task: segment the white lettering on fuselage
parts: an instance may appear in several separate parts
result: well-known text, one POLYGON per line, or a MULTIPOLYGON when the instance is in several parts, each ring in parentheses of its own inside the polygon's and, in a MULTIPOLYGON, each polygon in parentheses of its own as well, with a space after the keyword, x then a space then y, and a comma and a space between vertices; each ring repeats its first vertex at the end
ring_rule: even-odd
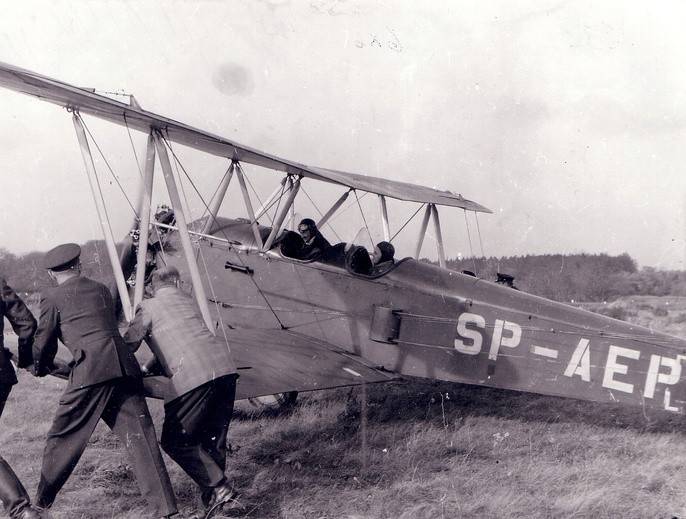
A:
POLYGON ((496 360, 501 346, 513 348, 519 345, 522 334, 522 330, 520 326, 515 323, 496 319, 488 360, 496 360), (512 334, 508 337, 503 336, 504 330, 512 334))
POLYGON ((647 398, 653 398, 657 383, 669 385, 673 385, 677 383, 681 377, 682 365, 682 360, 686 357, 679 355, 674 359, 657 355, 651 355, 650 365, 648 371, 643 395, 647 398), (659 373, 660 367, 664 367, 669 368, 669 373, 659 373))
POLYGON ((615 374, 628 374, 628 366, 625 364, 620 364, 616 358, 622 357, 639 360, 640 356, 640 351, 621 347, 610 344, 602 385, 607 388, 629 393, 633 393, 634 385, 613 379, 615 374))
POLYGON ((554 359, 557 359, 559 352, 554 349, 537 345, 532 345, 531 350, 533 354, 554 359))
MULTIPOLYGON (((580 338, 565 368, 564 376, 571 378, 578 377, 585 382, 592 382, 591 369, 594 365, 603 371, 602 387, 611 390, 633 394, 636 387, 635 381, 636 375, 640 371, 634 362, 641 360, 641 350, 615 345, 609 345, 604 365, 592 362, 591 355, 599 355, 597 349, 593 354, 589 339, 580 338), (631 383, 628 378, 634 379, 631 383)), ((686 355, 678 355, 674 358, 651 354, 643 388, 639 385, 643 398, 650 399, 654 398, 658 385, 673 386, 681 380, 683 360, 686 361, 686 355)), ((483 316, 469 312, 464 312, 459 316, 456 328, 457 334, 454 340, 454 346, 457 351, 469 355, 476 355, 481 353, 486 335, 487 322, 483 316)), ((501 347, 516 348, 522 341, 523 332, 520 324, 495 318, 488 354, 488 360, 496 361, 502 353, 501 347)), ((554 359, 558 358, 559 350, 544 346, 529 344, 530 351, 535 355, 554 359)), ((663 392, 664 396, 664 409, 675 411, 680 409, 672 405, 669 387, 665 387, 663 392)))
POLYGON ((481 350, 483 341, 483 337, 480 331, 473 328, 468 328, 467 325, 471 324, 479 328, 484 329, 486 324, 484 318, 479 315, 465 312, 461 314, 458 320, 457 329, 458 336, 454 341, 454 347, 459 352, 471 355, 477 355, 481 350))
POLYGON ((574 375, 579 375, 583 381, 590 382, 590 353, 588 348, 589 340, 581 338, 575 349, 565 371, 564 376, 571 377, 574 375))

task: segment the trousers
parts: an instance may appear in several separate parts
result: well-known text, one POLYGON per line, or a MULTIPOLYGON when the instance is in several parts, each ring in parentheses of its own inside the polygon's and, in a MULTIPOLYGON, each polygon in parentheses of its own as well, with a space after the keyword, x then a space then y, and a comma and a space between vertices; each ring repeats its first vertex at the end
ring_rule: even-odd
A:
POLYGON ((212 489, 224 483, 227 451, 227 434, 233 411, 237 374, 224 376, 204 384, 165 404, 165 416, 160 443, 167 454, 200 486, 204 496, 211 493, 212 489))
POLYGON ((3 503, 6 510, 12 519, 27 506, 30 504, 30 499, 23 485, 7 462, 0 456, 0 499, 3 503))
MULTIPOLYGON (((9 464, 0 456, 0 499, 11 518, 16 517, 24 508, 30 504, 30 499, 23 485, 9 464)), ((12 384, 0 384, 0 416, 2 413, 12 387, 12 384)))
POLYGON ((41 507, 52 506, 58 492, 66 482, 81 457, 98 422, 101 418, 120 440, 126 451, 142 495, 148 502, 152 515, 159 517, 175 514, 177 510, 173 490, 158 446, 154 428, 147 405, 140 391, 140 379, 122 378, 91 386, 67 389, 60 400, 57 412, 48 434, 43 456, 40 481, 37 492, 36 504, 41 507))

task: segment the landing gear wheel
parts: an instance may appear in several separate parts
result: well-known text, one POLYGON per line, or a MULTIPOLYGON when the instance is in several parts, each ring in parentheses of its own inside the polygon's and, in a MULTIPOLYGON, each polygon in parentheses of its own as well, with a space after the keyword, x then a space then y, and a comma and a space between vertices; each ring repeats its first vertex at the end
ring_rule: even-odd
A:
POLYGON ((285 408, 291 407, 295 405, 297 399, 298 393, 297 391, 293 391, 282 393, 251 398, 247 399, 253 406, 264 409, 285 408))

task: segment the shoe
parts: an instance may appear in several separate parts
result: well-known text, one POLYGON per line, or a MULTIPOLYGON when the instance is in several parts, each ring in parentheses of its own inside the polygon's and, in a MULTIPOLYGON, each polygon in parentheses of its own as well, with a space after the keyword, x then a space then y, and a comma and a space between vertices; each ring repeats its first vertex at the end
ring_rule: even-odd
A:
POLYGON ((225 505, 235 500, 237 494, 228 483, 225 483, 213 489, 212 497, 209 504, 205 510, 205 518, 209 518, 212 517, 213 513, 225 505))
POLYGON ((15 516, 14 514, 13 519, 42 519, 42 516, 38 510, 30 505, 28 505, 21 509, 15 516))
POLYGON ((227 482, 223 484, 213 490, 213 494, 211 502, 213 506, 225 504, 234 499, 236 493, 233 489, 227 482))

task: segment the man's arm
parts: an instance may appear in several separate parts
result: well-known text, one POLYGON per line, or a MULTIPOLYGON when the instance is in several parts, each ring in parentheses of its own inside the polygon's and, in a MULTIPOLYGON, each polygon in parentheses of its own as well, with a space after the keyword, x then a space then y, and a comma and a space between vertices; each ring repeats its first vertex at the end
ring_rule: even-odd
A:
POLYGON ((152 323, 151 317, 145 307, 145 302, 141 302, 136 310, 135 316, 128 326, 126 330, 122 336, 135 353, 138 349, 142 341, 148 339, 152 323))
POLYGON ((0 295, 4 304, 4 314, 10 323, 14 331, 18 337, 18 366, 25 369, 33 363, 32 352, 32 347, 37 325, 36 320, 31 313, 22 300, 7 283, 0 277, 1 291, 0 295))
MULTIPOLYGON (((146 306, 146 302, 142 302, 137 309, 133 319, 122 336, 135 353, 138 349, 143 340, 149 343, 152 326, 152 317, 146 306)), ((157 359, 153 353, 153 357, 148 360, 145 364, 140 367, 145 375, 154 375, 163 374, 157 359)))
POLYGON ((43 297, 40 303, 40 315, 33 345, 33 359, 35 366, 35 372, 36 376, 45 376, 51 373, 54 367, 54 360, 58 350, 59 326, 59 313, 50 299, 43 297))
POLYGON ((162 367, 157 358, 153 355, 145 364, 141 366, 141 369, 146 376, 149 375, 155 376, 160 375, 165 375, 164 371, 162 367))

